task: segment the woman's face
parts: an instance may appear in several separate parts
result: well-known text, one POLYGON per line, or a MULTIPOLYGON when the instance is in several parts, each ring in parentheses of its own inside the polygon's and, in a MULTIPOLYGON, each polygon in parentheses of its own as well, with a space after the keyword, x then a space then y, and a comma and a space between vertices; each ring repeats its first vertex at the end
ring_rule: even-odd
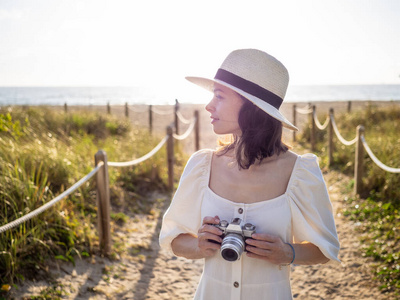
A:
POLYGON ((215 83, 214 88, 214 95, 211 101, 206 105, 206 109, 211 115, 211 124, 213 125, 213 129, 216 134, 231 134, 239 136, 241 135, 241 131, 238 122, 239 112, 245 100, 242 99, 239 94, 230 89, 219 84, 215 83))

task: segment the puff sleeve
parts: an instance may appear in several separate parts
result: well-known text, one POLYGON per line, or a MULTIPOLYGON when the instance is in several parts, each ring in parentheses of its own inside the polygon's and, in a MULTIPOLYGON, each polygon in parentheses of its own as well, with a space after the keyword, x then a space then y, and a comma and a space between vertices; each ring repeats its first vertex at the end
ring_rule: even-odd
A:
POLYGON ((161 247, 172 252, 171 245, 172 240, 180 234, 185 233, 191 234, 197 236, 198 229, 201 225, 201 206, 205 188, 208 184, 208 176, 207 172, 212 154, 212 150, 200 150, 192 155, 186 165, 180 180, 179 185, 169 207, 163 217, 162 225, 159 237, 159 242, 161 247))
POLYGON ((293 176, 293 181, 288 192, 290 200, 290 204, 292 216, 292 224, 293 242, 296 243, 307 241, 317 246, 326 257, 332 262, 341 263, 338 258, 338 254, 340 247, 333 215, 332 210, 332 206, 324 180, 315 155, 311 154, 306 154, 298 158, 299 165, 295 170, 293 176))

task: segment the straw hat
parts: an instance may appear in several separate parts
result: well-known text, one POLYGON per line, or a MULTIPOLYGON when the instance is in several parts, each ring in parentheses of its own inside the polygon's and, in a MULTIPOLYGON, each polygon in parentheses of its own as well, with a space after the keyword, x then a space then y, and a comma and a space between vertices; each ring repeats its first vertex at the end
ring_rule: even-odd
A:
POLYGON ((230 53, 219 68, 213 80, 200 77, 186 77, 187 80, 208 90, 213 92, 214 83, 218 83, 231 89, 249 100, 258 107, 271 116, 281 122, 283 126, 289 129, 297 131, 299 129, 292 124, 280 113, 279 109, 285 96, 289 80, 288 72, 282 63, 272 56, 262 51, 254 49, 240 49, 230 53))

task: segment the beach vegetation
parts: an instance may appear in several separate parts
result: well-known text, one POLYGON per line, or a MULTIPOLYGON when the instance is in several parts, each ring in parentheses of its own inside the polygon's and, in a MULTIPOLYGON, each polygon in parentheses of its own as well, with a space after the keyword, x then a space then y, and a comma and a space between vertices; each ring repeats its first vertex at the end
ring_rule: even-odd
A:
MULTIPOLYGON (((147 129, 132 125, 127 119, 88 111, 66 113, 60 109, 40 107, 4 107, 0 109, 0 227, 36 209, 53 199, 91 171, 94 167, 94 155, 100 148, 107 153, 108 161, 129 161, 149 153, 163 136, 149 135, 147 129)), ((0 235, 0 287, 9 286, 34 276, 38 279, 47 274, 48 269, 47 260, 52 259, 74 263, 75 259, 94 255, 100 250, 97 232, 97 212, 95 183, 93 177, 69 196, 39 215, 11 229, 7 230, 0 235)), ((137 166, 123 168, 109 167, 110 190, 112 210, 112 224, 124 224, 127 220, 126 209, 135 213, 150 213, 152 209, 152 202, 147 200, 147 193, 157 190, 163 192, 167 192, 167 176, 166 151, 164 146, 155 156, 137 166)), ((185 160, 180 147, 176 146, 175 172, 180 175, 185 160)))
MULTIPOLYGON (((344 215, 354 221, 357 229, 361 234, 363 255, 370 258, 375 262, 373 271, 376 277, 381 283, 381 290, 400 294, 400 233, 398 229, 400 225, 400 174, 387 172, 376 165, 364 150, 364 176, 362 180, 363 191, 360 196, 353 196, 346 198, 344 209, 344 215)), ((366 109, 335 116, 335 120, 341 134, 346 140, 352 140, 356 135, 356 128, 359 124, 365 127, 365 138, 372 151, 381 162, 389 167, 400 168, 400 141, 398 133, 400 132, 400 107, 394 102, 390 107, 378 107, 370 104, 366 109)), ((333 163, 330 167, 350 175, 354 174, 355 146, 344 146, 334 137, 334 148, 333 163)), ((317 153, 321 158, 322 167, 328 165, 327 130, 324 131, 318 131, 317 140, 317 153)), ((309 131, 305 131, 302 138, 302 143, 307 145, 310 135, 309 131)), ((354 181, 347 186, 351 189, 354 185, 354 181)))

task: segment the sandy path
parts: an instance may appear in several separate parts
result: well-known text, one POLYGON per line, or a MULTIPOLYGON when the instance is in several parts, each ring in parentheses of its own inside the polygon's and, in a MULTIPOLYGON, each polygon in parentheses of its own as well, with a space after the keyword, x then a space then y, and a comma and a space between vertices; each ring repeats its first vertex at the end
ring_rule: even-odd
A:
MULTIPOLYGON (((176 257, 160 249, 158 243, 158 234, 162 215, 171 198, 167 195, 152 194, 151 198, 164 199, 163 205, 161 201, 155 201, 154 215, 132 215, 128 223, 121 227, 115 227, 113 236, 114 242, 124 245, 125 249, 117 260, 112 261, 98 256, 83 260, 77 259, 76 265, 62 263, 54 264, 50 267, 52 271, 52 282, 56 281, 58 286, 62 283, 63 299, 190 299, 193 295, 202 270, 202 260, 188 260, 176 257)), ((340 258, 343 264, 336 266, 329 265, 319 266, 292 266, 292 286, 294 299, 396 299, 388 295, 382 295, 373 280, 368 267, 371 262, 367 259, 361 256, 360 246, 354 224, 342 216, 341 211, 344 200, 348 195, 341 192, 350 179, 333 171, 324 172, 334 209, 336 222, 341 246, 340 258)), ((11 295, 18 299, 39 294, 41 290, 48 288, 52 284, 48 281, 26 282, 18 291, 14 290, 11 295)), ((214 146, 216 138, 210 129, 208 114, 201 112, 202 148, 214 146)), ((193 140, 185 143, 186 151, 193 151, 193 140)), ((186 117, 190 117, 189 111, 193 111, 193 107, 188 107, 181 111, 186 117)), ((165 125, 159 122, 157 131, 165 125)), ((165 118, 165 124, 172 120, 165 118)))

